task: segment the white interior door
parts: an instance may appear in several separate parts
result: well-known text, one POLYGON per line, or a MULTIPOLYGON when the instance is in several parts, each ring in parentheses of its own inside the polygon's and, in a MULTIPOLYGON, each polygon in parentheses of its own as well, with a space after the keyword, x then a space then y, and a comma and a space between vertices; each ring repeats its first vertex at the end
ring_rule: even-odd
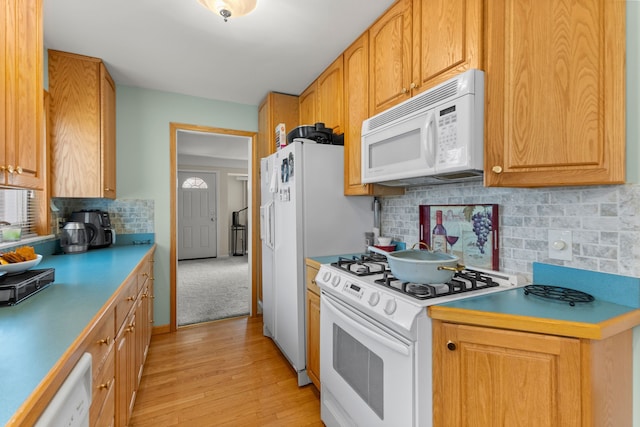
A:
POLYGON ((217 182, 215 173, 178 171, 178 260, 217 257, 217 182))

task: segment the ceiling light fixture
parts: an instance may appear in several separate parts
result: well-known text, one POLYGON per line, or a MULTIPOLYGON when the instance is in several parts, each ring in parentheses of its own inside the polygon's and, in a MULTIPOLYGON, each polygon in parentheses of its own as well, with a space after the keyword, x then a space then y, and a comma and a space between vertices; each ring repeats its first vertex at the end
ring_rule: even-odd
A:
POLYGON ((208 9, 223 16, 225 23, 231 17, 238 17, 246 15, 255 9, 257 0, 198 0, 198 2, 208 9))

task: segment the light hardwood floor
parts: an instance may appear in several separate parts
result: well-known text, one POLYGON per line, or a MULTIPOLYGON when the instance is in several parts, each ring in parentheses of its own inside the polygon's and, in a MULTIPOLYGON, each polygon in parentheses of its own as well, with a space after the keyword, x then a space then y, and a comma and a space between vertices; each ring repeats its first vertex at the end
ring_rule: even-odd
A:
POLYGON ((272 341, 262 335, 262 318, 238 318, 203 324, 192 327, 179 329, 177 333, 153 336, 130 425, 134 427, 209 426, 321 426, 319 396, 314 386, 298 387, 293 370, 272 341))

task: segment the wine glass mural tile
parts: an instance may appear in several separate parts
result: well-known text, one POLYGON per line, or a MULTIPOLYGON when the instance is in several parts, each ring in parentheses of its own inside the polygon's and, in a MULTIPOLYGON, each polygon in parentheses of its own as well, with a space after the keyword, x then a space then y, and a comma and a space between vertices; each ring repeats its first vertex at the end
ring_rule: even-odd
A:
POLYGON ((499 235, 498 204, 457 204, 453 205, 419 205, 420 228, 419 232, 420 240, 436 250, 454 254, 460 258, 460 263, 465 265, 495 270, 499 270, 499 235))

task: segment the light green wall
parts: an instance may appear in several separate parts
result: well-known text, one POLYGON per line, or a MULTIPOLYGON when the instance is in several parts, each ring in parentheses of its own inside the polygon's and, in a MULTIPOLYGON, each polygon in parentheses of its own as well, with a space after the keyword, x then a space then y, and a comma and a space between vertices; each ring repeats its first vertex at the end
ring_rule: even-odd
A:
POLYGON ((117 151, 117 185, 118 199, 152 199, 155 203, 155 233, 157 246, 155 269, 155 325, 165 325, 170 323, 169 277, 170 259, 170 183, 170 122, 198 125, 245 131, 257 132, 258 120, 257 106, 237 104, 124 86, 117 86, 116 125, 117 151))

